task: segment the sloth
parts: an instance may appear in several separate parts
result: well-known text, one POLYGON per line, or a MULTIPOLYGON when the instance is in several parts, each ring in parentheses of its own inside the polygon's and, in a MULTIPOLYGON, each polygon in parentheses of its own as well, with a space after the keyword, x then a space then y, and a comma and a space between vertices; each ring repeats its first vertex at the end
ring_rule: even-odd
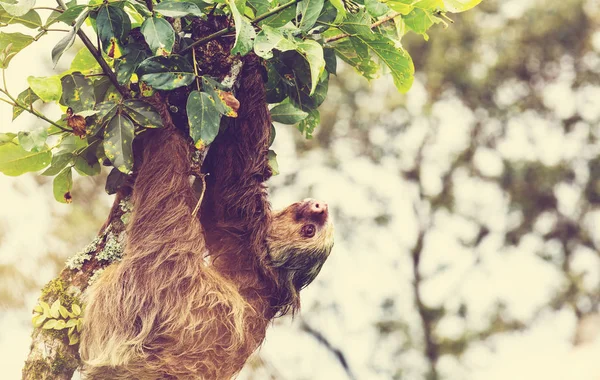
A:
POLYGON ((127 243, 122 261, 109 266, 85 294, 86 306, 80 346, 83 376, 88 379, 229 379, 239 372, 248 358, 262 343, 269 322, 276 317, 299 310, 299 291, 315 279, 333 246, 333 226, 327 205, 312 198, 297 202, 278 212, 271 211, 264 182, 271 176, 267 155, 271 131, 260 61, 255 55, 245 57, 237 97, 240 102, 239 116, 221 131, 211 146, 201 169, 208 174, 199 215, 193 213, 199 198, 190 181, 193 146, 174 125, 164 105, 159 109, 165 125, 161 130, 146 132, 141 164, 137 169, 132 194, 133 211, 127 230, 127 243))

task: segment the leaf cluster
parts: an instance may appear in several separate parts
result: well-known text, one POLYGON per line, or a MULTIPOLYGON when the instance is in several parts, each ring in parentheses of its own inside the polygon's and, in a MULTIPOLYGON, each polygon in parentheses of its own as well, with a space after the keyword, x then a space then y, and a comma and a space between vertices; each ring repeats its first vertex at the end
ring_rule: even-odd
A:
MULTIPOLYGON (((14 97, 5 86, 0 91, 7 99, 0 98, 13 106, 13 120, 25 111, 46 120, 51 127, 17 134, 0 133, 0 172, 11 176, 46 169, 42 174, 54 177, 54 195, 59 202, 71 202, 72 169, 83 175, 97 175, 102 164, 113 167, 107 182, 107 191, 114 192, 134 169, 132 145, 135 138, 149 128, 161 128, 161 116, 143 99, 158 91, 185 90, 189 134, 198 148, 209 145, 218 134, 223 117, 236 117, 239 104, 230 85, 226 86, 197 68, 203 56, 196 56, 195 46, 217 39, 233 38, 231 54, 243 56, 252 52, 265 60, 267 96, 273 121, 295 125, 309 139, 320 121, 319 107, 326 98, 330 74, 336 74, 337 58, 341 59, 366 78, 373 79, 383 70, 390 73, 399 92, 407 92, 413 82, 414 68, 410 55, 402 47, 401 40, 406 32, 413 31, 427 37, 426 31, 436 23, 446 24, 446 12, 460 12, 473 7, 482 0, 260 0, 164 0, 160 2, 131 0, 91 0, 86 4, 79 4, 74 0, 66 4, 60 0, 43 23, 34 0, 22 0, 16 3, 1 0, 0 5, 0 28, 17 25, 37 31, 36 35, 0 32, 0 69, 5 71, 16 54, 60 25, 66 33, 50 53, 55 66, 79 35, 85 46, 73 58, 69 70, 51 77, 28 77, 29 87, 14 97), (228 26, 206 37, 192 39, 194 20, 223 16, 229 20, 228 26), (65 113, 59 120, 49 120, 34 108, 34 102, 58 103, 65 113), (97 35, 97 44, 93 43, 81 28, 88 24, 97 35)), ((270 152, 270 163, 276 168, 275 152, 270 152)))
POLYGON ((69 345, 76 345, 79 341, 79 334, 81 330, 83 322, 81 305, 72 304, 70 312, 66 307, 61 304, 58 298, 51 306, 47 303, 41 300, 34 308, 34 314, 32 318, 32 323, 34 327, 46 330, 67 330, 67 336, 69 341, 69 345))

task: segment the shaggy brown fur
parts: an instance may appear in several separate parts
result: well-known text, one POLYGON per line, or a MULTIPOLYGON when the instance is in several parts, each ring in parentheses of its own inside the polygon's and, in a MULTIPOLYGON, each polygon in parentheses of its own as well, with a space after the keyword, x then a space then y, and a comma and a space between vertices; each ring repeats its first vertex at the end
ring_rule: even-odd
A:
POLYGON ((229 379, 241 369, 248 357, 263 341, 268 322, 276 315, 299 306, 298 291, 314 279, 331 249, 333 228, 325 205, 312 200, 295 203, 279 213, 271 213, 263 183, 270 175, 267 158, 270 123, 257 57, 246 58, 238 95, 241 105, 238 118, 212 144, 203 168, 210 173, 200 219, 191 215, 197 200, 189 181, 191 144, 168 122, 164 130, 152 132, 146 139, 142 164, 138 172, 132 196, 134 210, 128 230, 128 239, 124 260, 108 268, 89 290, 80 348, 87 379, 229 379))

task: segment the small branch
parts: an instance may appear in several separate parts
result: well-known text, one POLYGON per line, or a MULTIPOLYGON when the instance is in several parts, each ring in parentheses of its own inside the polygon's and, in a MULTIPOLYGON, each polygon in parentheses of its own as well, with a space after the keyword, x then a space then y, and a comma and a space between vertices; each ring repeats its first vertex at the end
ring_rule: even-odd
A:
MULTIPOLYGON (((126 90, 119 84, 115 74, 108 64, 102 56, 101 52, 99 52, 84 32, 83 30, 79 29, 77 33, 83 43, 100 65, 103 70, 106 74, 111 82, 123 97, 126 99, 130 98, 130 93, 126 90)), ((67 7, 63 0, 56 0, 59 5, 64 11, 67 7)))
POLYGON ((46 10, 55 11, 61 13, 65 12, 64 11, 64 10, 56 8, 49 7, 45 7, 41 6, 43 7, 34 7, 31 9, 38 10, 46 10))
MULTIPOLYGON (((224 35, 229 32, 235 29, 231 27, 227 27, 220 30, 207 36, 197 40, 179 52, 181 54, 185 53, 194 47, 203 44, 220 37, 224 35)), ((295 4, 301 0, 293 0, 289 2, 275 8, 270 11, 263 14, 254 18, 250 23, 257 23, 295 4)))
POLYGON ((338 348, 334 347, 332 343, 320 332, 315 329, 306 322, 307 321, 302 320, 301 325, 301 329, 306 332, 312 336, 320 343, 324 346, 335 355, 340 364, 346 373, 349 379, 356 379, 351 369, 345 356, 342 351, 338 348))
POLYGON ((7 92, 1 89, 0 88, 0 92, 8 96, 11 101, 5 100, 7 99, 0 98, 0 100, 14 107, 18 107, 26 111, 43 120, 65 132, 71 133, 72 131, 63 127, 51 120, 46 117, 42 114, 31 107, 31 108, 22 105, 7 92))
MULTIPOLYGON (((389 15, 379 20, 371 25, 370 28, 373 29, 388 21, 389 21, 401 15, 401 14, 396 12, 394 13, 389 15)), ((351 35, 347 33, 343 33, 335 36, 330 37, 326 39, 325 38, 325 43, 328 43, 332 42, 348 37, 352 36, 351 35)))

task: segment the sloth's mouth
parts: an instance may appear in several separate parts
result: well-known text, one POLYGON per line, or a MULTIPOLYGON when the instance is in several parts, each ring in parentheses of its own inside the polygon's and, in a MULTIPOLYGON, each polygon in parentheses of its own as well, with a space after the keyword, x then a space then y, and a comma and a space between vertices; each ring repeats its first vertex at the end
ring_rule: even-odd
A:
POLYGON ((328 207, 327 203, 315 200, 316 199, 307 198, 297 204, 296 214, 296 218, 308 221, 311 221, 321 226, 325 224, 329 216, 328 211, 328 207))

